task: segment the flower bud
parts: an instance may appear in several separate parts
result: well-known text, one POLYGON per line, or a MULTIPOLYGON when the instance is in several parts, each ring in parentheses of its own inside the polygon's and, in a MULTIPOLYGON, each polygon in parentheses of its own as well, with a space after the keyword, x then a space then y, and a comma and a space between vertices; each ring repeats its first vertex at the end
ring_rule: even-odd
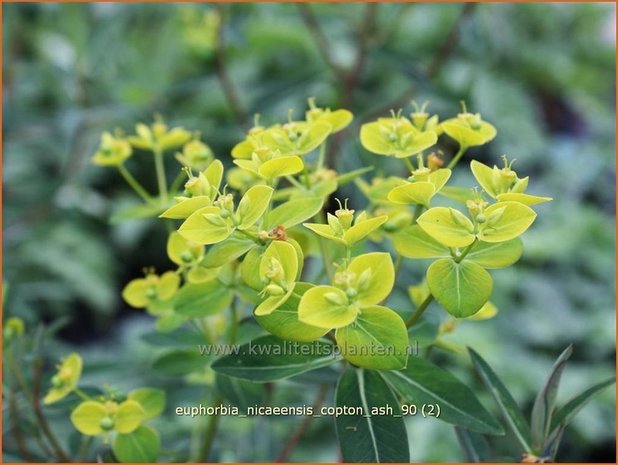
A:
POLYGON ((324 299, 328 302, 332 304, 340 306, 347 305, 348 303, 346 299, 342 295, 337 292, 328 292, 324 294, 324 299))
POLYGON ((100 420, 99 425, 104 431, 108 431, 112 430, 115 424, 114 420, 111 417, 108 416, 104 417, 100 420))
POLYGON ((285 293, 284 289, 280 286, 276 284, 268 284, 264 289, 264 290, 268 295, 273 296, 279 296, 284 294, 285 293))
POLYGON ((204 219, 210 224, 215 227, 225 227, 227 224, 224 218, 223 218, 218 214, 210 213, 206 213, 208 214, 203 214, 204 219))
POLYGON ((368 268, 362 272, 358 279, 357 284, 358 289, 362 291, 367 289, 371 281, 373 275, 372 270, 368 268))
POLYGON ((339 236, 343 236, 344 232, 345 232, 344 229, 337 216, 336 216, 329 213, 327 215, 327 221, 329 225, 333 231, 335 235, 339 236))
POLYGON ((443 160, 440 152, 433 152, 428 156, 427 161, 428 168, 432 171, 436 171, 444 166, 444 162, 443 160))
POLYGON ((278 280, 284 277, 283 269, 281 263, 276 258, 272 257, 267 265, 267 269, 265 273, 266 277, 273 281, 278 280))
POLYGON ((51 378, 51 382, 53 387, 58 388, 64 385, 64 382, 59 375, 55 375, 51 378))

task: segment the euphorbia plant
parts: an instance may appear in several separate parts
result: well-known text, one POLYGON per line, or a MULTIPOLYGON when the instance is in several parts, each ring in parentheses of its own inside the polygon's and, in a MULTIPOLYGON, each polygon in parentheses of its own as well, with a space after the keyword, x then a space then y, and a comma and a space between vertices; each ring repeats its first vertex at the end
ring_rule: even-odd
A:
MULTIPOLYGON (((443 347, 442 335, 455 329, 460 319, 479 320, 493 317, 498 310, 490 301, 494 284, 489 270, 512 266, 524 250, 519 237, 533 224, 537 214, 533 208, 552 199, 527 193, 529 179, 518 174, 506 156, 502 167, 485 165, 474 160, 469 165, 476 182, 467 188, 449 186, 452 172, 468 149, 491 142, 497 130, 477 114, 464 112, 442 122, 417 106, 408 119, 401 111, 360 126, 360 143, 369 153, 401 159, 405 176, 375 177, 369 182, 361 177, 372 168, 340 173, 324 164, 329 135, 344 129, 353 119, 349 110, 318 108, 312 99, 304 119, 266 126, 256 124, 230 152, 235 166, 227 168, 196 135, 181 128, 169 129, 160 118, 152 126, 138 125, 134 136, 104 134, 95 163, 116 168, 145 202, 144 208, 131 211, 136 217, 155 213, 171 227, 166 251, 175 269, 159 274, 148 268, 145 276, 128 283, 122 294, 127 303, 155 315, 159 332, 195 333, 210 345, 246 343, 236 350, 213 360, 207 357, 184 373, 207 385, 214 404, 225 402, 245 407, 242 398, 260 398, 262 385, 334 365, 338 371, 338 381, 325 377, 323 389, 335 389, 335 407, 356 407, 353 413, 334 418, 344 460, 359 462, 386 461, 409 462, 410 456, 403 416, 415 415, 432 416, 455 426, 468 454, 482 435, 502 435, 506 431, 466 385, 446 371, 412 351, 427 308, 435 301, 445 312, 442 324, 424 336, 424 347, 443 347), (160 193, 153 197, 123 166, 135 150, 153 153, 160 193), (399 271, 405 259, 432 260, 421 283, 412 281, 399 271), (170 189, 164 167, 163 156, 175 150, 182 169, 170 189), (396 282, 409 287, 410 309, 396 308, 389 298, 396 282), (340 187, 354 181, 368 202, 340 200, 334 197, 340 187), (449 160, 437 147, 446 138, 454 139, 460 148, 449 160), (248 342, 242 332, 254 322, 259 325, 248 342), (286 341, 294 342, 294 352, 285 351, 286 341)), ((513 399, 478 353, 472 352, 473 363, 496 398, 509 426, 519 438, 518 449, 529 459, 553 458, 564 426, 578 408, 607 382, 581 395, 554 415, 555 375, 533 414, 532 431, 521 421, 513 399)), ((72 415, 76 428, 86 435, 115 430, 119 439, 134 432, 150 414, 130 392, 128 399, 109 408, 110 399, 86 400, 72 415), (121 412, 132 409, 132 422, 128 426, 121 412)), ((208 460, 217 422, 211 417, 208 433, 190 460, 208 460)))

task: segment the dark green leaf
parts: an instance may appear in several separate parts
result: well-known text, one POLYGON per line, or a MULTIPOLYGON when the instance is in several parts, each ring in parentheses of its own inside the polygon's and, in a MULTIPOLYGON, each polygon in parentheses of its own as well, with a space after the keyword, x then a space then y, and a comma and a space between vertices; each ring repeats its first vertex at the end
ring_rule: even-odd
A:
POLYGON ((528 453, 532 453, 532 439, 530 429, 520 409, 510 393, 495 373, 483 359, 473 350, 468 348, 469 353, 475 369, 486 387, 491 393, 499 407, 507 423, 517 438, 522 448, 528 453))
POLYGON ((198 350, 194 349, 195 350, 179 350, 166 353, 154 361, 153 369, 162 373, 173 376, 184 375, 193 372, 199 371, 206 367, 208 363, 208 357, 202 356, 198 350))
POLYGON ((222 242, 216 244, 209 248, 203 260, 202 259, 201 265, 207 268, 214 268, 219 267, 243 255, 256 245, 254 241, 247 237, 236 232, 222 242))
POLYGON ((498 435, 504 434, 502 427, 496 420, 482 405, 470 389, 450 373, 423 359, 416 357, 409 357, 407 366, 404 370, 396 371, 382 372, 382 375, 391 386, 402 395, 405 401, 416 405, 420 408, 420 404, 437 404, 440 409, 439 419, 448 423, 464 427, 477 432, 498 435))
POLYGON ((125 463, 143 463, 156 462, 160 449, 160 439, 158 433, 149 426, 141 425, 134 432, 127 434, 117 434, 113 442, 112 447, 114 454, 119 461, 125 463))
POLYGON ((549 375, 543 387, 537 396, 533 407, 531 419, 531 429, 533 444, 537 449, 542 449, 549 433, 556 398, 561 376, 566 364, 572 353, 572 347, 570 344, 562 353, 555 362, 549 375))
POLYGON ((476 463, 489 461, 490 455, 490 451, 489 446, 484 436, 478 433, 469 431, 464 428, 456 426, 455 430, 457 437, 466 457, 466 461, 476 463))
POLYGON ((232 292, 223 284, 218 279, 209 282, 193 284, 191 283, 186 284, 179 290, 174 298, 173 304, 176 312, 181 315, 189 317, 200 317, 212 315, 220 312, 228 308, 231 303, 233 296, 232 292))
POLYGON ((552 432, 561 425, 567 425, 580 410, 590 401, 607 387, 615 383, 615 377, 613 377, 589 388, 573 398, 562 407, 558 409, 552 417, 551 428, 552 432))
POLYGON ((233 405, 245 412, 248 407, 253 406, 257 404, 261 404, 265 394, 265 390, 264 385, 247 381, 237 378, 230 377, 220 374, 216 374, 216 385, 217 389, 222 396, 233 405))
POLYGON ((346 414, 335 417, 337 433, 344 462, 376 463, 381 462, 409 462, 410 460, 406 429, 400 411, 399 404, 387 385, 377 372, 360 369, 348 368, 342 376, 337 386, 336 399, 336 406, 345 409, 355 409, 360 408, 360 414, 352 415, 346 414), (371 409, 389 408, 393 411, 385 414, 371 409))
POLYGON ((229 376, 260 382, 274 381, 322 367, 327 366, 340 360, 340 356, 335 354, 334 345, 322 341, 304 342, 295 342, 285 341, 273 336, 265 336, 254 340, 240 347, 238 354, 224 356, 215 361, 211 366, 215 371, 229 376))

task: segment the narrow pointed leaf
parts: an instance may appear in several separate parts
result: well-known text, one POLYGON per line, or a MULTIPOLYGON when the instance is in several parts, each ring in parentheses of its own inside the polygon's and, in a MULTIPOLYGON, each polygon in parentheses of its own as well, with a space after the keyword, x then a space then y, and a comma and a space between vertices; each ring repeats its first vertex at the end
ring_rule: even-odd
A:
POLYGON ((340 356, 336 355, 333 345, 324 341, 303 342, 287 342, 274 336, 263 336, 239 347, 238 354, 228 355, 217 359, 212 365, 213 370, 228 376, 259 382, 267 382, 282 379, 312 370, 330 365, 340 360, 340 356))
POLYGON ((597 395, 609 386, 615 383, 615 377, 611 378, 599 383, 584 391, 572 399, 559 409, 555 413, 552 418, 551 427, 552 432, 556 430, 561 425, 567 425, 579 411, 583 408, 597 395))
POLYGON ((498 422, 483 406, 477 399, 472 390, 448 372, 425 360, 417 357, 409 357, 405 370, 382 372, 382 375, 391 386, 403 397, 404 401, 420 406, 422 404, 438 404, 441 412, 437 418, 448 423, 464 427, 475 432, 497 435, 502 435, 504 431, 498 422))
POLYGON ((528 453, 532 453, 532 438, 530 429, 519 407, 510 393, 495 373, 481 356, 473 350, 468 348, 469 353, 475 369, 484 384, 496 401, 507 424, 518 440, 523 450, 528 453))
POLYGON ((337 386, 336 397, 336 406, 349 409, 359 409, 362 415, 342 415, 335 418, 337 434, 344 462, 363 463, 393 462, 400 463, 410 463, 409 448, 404 420, 396 415, 401 415, 399 404, 387 385, 377 372, 358 369, 348 368, 341 377, 337 386), (372 409, 391 407, 393 413, 388 415, 371 414, 372 409))
POLYGON ((572 353, 572 347, 570 344, 562 353, 555 362, 549 375, 543 387, 537 396, 533 407, 531 419, 531 429, 533 441, 533 445, 539 449, 543 446, 548 436, 553 414, 558 389, 562 373, 568 360, 572 353))

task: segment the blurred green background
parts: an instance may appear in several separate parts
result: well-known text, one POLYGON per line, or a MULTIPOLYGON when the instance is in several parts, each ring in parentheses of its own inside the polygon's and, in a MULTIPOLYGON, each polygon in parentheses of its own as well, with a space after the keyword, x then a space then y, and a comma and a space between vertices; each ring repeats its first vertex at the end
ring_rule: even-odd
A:
MULTIPOLYGON (((112 384, 122 388, 146 385, 166 387, 170 399, 167 414, 156 424, 164 439, 164 460, 175 460, 188 443, 193 422, 173 416, 173 407, 200 400, 201 387, 150 369, 162 348, 146 343, 142 336, 153 331, 153 319, 124 305, 119 293, 126 282, 140 275, 142 267, 172 268, 165 254, 165 226, 153 219, 110 224, 110 215, 137 201, 116 172, 89 164, 102 131, 118 127, 130 132, 137 121, 149 121, 158 112, 171 124, 199 130, 218 156, 229 161, 229 152, 259 112, 264 123, 286 121, 290 107, 300 119, 309 96, 316 96, 319 106, 347 107, 356 119, 331 148, 330 159, 341 172, 372 164, 378 173, 403 173, 398 164, 384 164, 361 148, 357 136, 360 123, 394 109, 409 108, 409 99, 432 102, 429 109, 445 118, 458 113, 460 99, 499 129, 496 140, 465 155, 496 164, 503 152, 516 159, 515 170, 531 177, 530 193, 554 196, 554 201, 539 208, 539 220, 524 237, 525 257, 514 267, 495 273, 494 301, 501 311, 494 320, 462 323, 451 340, 474 347, 493 366, 528 412, 554 358, 571 342, 575 351, 558 394, 560 402, 615 372, 615 12, 614 4, 222 4, 3 4, 3 274, 9 286, 3 316, 22 316, 30 331, 42 322, 53 325, 55 335, 45 351, 50 363, 71 350, 78 350, 85 358, 85 382, 91 385, 112 384), (220 37, 212 25, 221 21, 220 37)), ((615 461, 615 396, 611 388, 585 409, 568 429, 558 457, 561 461, 615 461)), ((225 461, 271 461, 297 418, 237 420, 224 418, 213 458, 225 461)), ((413 460, 454 462, 463 458, 450 425, 415 417, 408 424, 413 460)), ((338 457, 332 422, 316 420, 294 453, 291 460, 333 461, 338 457)), ((467 357, 435 352, 435 360, 477 388, 486 405, 496 413, 495 406, 472 373, 467 357)), ((156 186, 149 161, 132 158, 128 167, 154 191, 156 186)), ((278 403, 311 403, 313 394, 296 384, 278 403)), ((406 260, 399 295, 423 273, 418 263, 406 260)), ((65 440, 74 434, 65 414, 50 409, 54 427, 65 440)), ((356 188, 348 185, 339 195, 349 197, 356 208, 365 202, 356 188)), ((497 459, 513 452, 506 440, 492 440, 497 459)), ((454 184, 465 186, 474 184, 466 169, 459 169, 454 184)), ((5 439, 5 461, 17 460, 8 435, 5 439)))

